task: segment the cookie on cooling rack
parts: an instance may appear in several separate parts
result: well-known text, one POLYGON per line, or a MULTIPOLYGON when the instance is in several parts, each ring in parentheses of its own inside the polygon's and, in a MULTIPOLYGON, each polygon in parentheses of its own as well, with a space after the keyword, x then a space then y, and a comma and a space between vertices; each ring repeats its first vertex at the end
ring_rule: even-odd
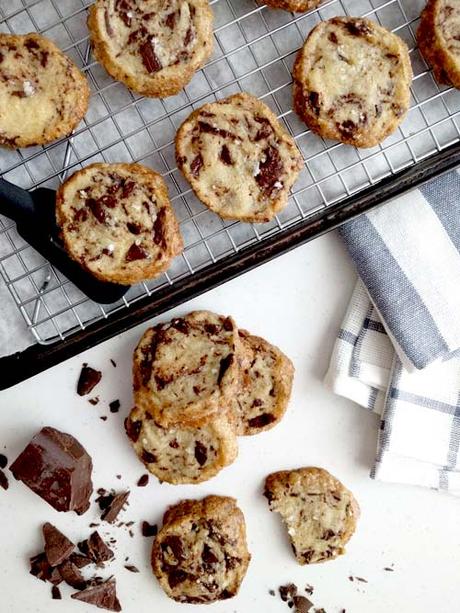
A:
POLYGON ((246 573, 251 557, 247 547, 244 516, 233 498, 217 496, 209 496, 201 500, 185 500, 167 510, 163 519, 163 526, 154 540, 151 557, 152 569, 162 588, 169 597, 182 603, 204 604, 231 598, 237 593, 246 573))
POLYGON ((200 427, 184 426, 180 424, 165 428, 157 424, 149 412, 135 407, 131 412, 125 424, 127 434, 131 441, 138 456, 150 472, 160 480, 175 484, 198 483, 208 480, 236 459, 238 452, 237 442, 234 425, 229 423, 225 415, 218 415, 200 427))
POLYGON ((95 163, 77 172, 59 187, 57 192, 56 205, 56 216, 65 247, 70 256, 100 280, 128 285, 153 278, 166 270, 172 259, 181 252, 183 245, 176 218, 169 201, 166 185, 159 174, 139 164, 105 164, 95 163))
POLYGON ((281 9, 293 12, 305 12, 313 9, 320 5, 323 0, 263 0, 264 4, 272 7, 281 9))
POLYGON ((165 427, 174 426, 178 424, 198 427, 208 422, 211 417, 226 412, 230 407, 238 386, 240 347, 237 328, 232 318, 222 316, 206 311, 195 311, 181 318, 177 318, 166 324, 160 324, 146 331, 134 352, 133 371, 135 405, 151 414, 157 423, 165 427))
POLYGON ((14 35, 0 33, 0 145, 16 148, 45 144, 70 134, 84 116, 87 110, 90 93, 87 80, 74 64, 53 42, 38 34, 14 35))
POLYGON ((235 396, 234 408, 237 418, 237 432, 241 435, 253 435, 274 427, 283 417, 290 397, 294 372, 293 363, 279 349, 260 337, 254 336, 244 330, 238 330, 242 347, 242 355, 240 373, 240 387, 238 392, 235 396))
POLYGON ((131 89, 146 96, 155 97, 166 97, 176 94, 190 81, 194 74, 205 62, 212 52, 213 42, 213 15, 207 0, 170 0, 163 2, 156 0, 116 0, 97 0, 90 9, 88 23, 94 54, 113 78, 122 82, 131 89))
POLYGON ((271 473, 266 479, 264 494, 268 500, 270 510, 280 514, 287 527, 293 550, 299 564, 303 565, 326 561, 337 557, 345 553, 345 544, 349 541, 355 530, 360 511, 353 494, 337 479, 324 469, 313 467, 271 473))
POLYGON ((176 157, 178 166, 190 183, 197 196, 204 204, 223 218, 254 222, 267 222, 286 205, 290 188, 294 183, 303 164, 303 160, 291 136, 286 132, 270 109, 261 101, 245 93, 240 93, 215 103, 209 103, 192 113, 179 129, 176 136, 176 157))
POLYGON ((412 70, 407 47, 399 37, 367 19, 348 17, 335 17, 317 25, 309 35, 303 47, 299 52, 293 69, 294 87, 294 108, 310 129, 324 137, 337 140, 358 147, 371 147, 377 145, 396 129, 403 119, 410 105, 410 85, 412 78, 412 70))
POLYGON ((460 5, 450 0, 429 0, 422 14, 417 34, 417 38, 420 51, 432 68, 436 78, 440 83, 449 84, 460 89, 460 5))

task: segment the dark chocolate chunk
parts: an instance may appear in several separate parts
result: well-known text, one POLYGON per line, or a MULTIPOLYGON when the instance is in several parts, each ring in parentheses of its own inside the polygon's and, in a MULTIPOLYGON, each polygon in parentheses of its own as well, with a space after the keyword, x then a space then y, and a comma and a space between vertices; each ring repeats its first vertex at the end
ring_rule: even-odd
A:
POLYGON ((0 471, 0 487, 6 490, 9 488, 9 482, 7 477, 5 473, 1 470, 0 471))
POLYGON ((228 149, 227 145, 224 144, 221 149, 220 154, 220 158, 223 163, 227 165, 232 165, 232 160, 229 149, 228 149))
POLYGON ((102 377, 102 373, 90 367, 89 368, 87 364, 83 364, 82 368, 77 385, 77 391, 78 395, 83 396, 89 394, 100 381, 102 377))
POLYGON ((2 454, 0 454, 0 469, 4 469, 7 465, 8 461, 6 456, 2 454))
POLYGON ((68 560, 78 568, 80 569, 83 568, 92 563, 92 561, 87 557, 78 553, 74 552, 69 556, 68 560))
POLYGON ((71 595, 71 598, 90 604, 102 609, 119 612, 122 609, 116 593, 116 583, 114 579, 110 579, 97 585, 91 586, 80 592, 75 593, 71 595))
POLYGON ((138 481, 137 484, 138 487, 144 487, 148 484, 149 480, 149 475, 147 474, 145 474, 141 476, 138 481))
POLYGON ((160 61, 155 52, 154 48, 154 44, 153 40, 146 41, 140 45, 139 49, 144 66, 149 73, 154 73, 161 70, 162 66, 160 61))
POLYGON ((321 109, 320 104, 320 96, 318 92, 311 91, 308 96, 308 101, 310 106, 314 111, 316 115, 319 115, 321 109))
POLYGON ((78 548, 82 553, 93 561, 96 565, 103 565, 104 562, 111 560, 114 556, 113 552, 104 542, 97 531, 94 531, 88 539, 78 544, 78 548))
POLYGON ((332 43, 337 44, 338 44, 338 38, 335 32, 331 32, 328 37, 328 38, 332 43))
POLYGON ((151 524, 147 521, 143 521, 141 527, 142 535, 145 537, 149 537, 156 536, 158 532, 158 528, 157 525, 151 524))
POLYGON ((139 570, 136 566, 132 565, 125 565, 124 567, 129 571, 133 573, 139 573, 139 570))
POLYGON ((256 134, 255 139, 256 142, 260 141, 260 140, 269 138, 273 133, 273 129, 268 119, 260 116, 255 116, 255 121, 261 125, 256 134))
POLYGON ((273 414, 265 413, 248 420, 249 427, 256 428, 260 428, 270 424, 274 422, 276 418, 273 414))
POLYGON ((176 11, 173 12, 169 14, 168 14, 165 20, 165 25, 171 29, 173 29, 175 25, 176 19, 176 11))
POLYGON ((89 500, 93 490, 91 478, 92 468, 92 460, 80 443, 72 436, 50 427, 45 427, 33 437, 31 441, 11 466, 11 471, 16 479, 22 481, 30 488, 58 511, 74 511, 79 515, 83 514, 90 506, 89 500))
POLYGON ((371 32, 368 26, 362 21, 354 21, 356 22, 350 21, 346 22, 343 24, 350 34, 354 36, 365 36, 370 34, 371 32))
POLYGON ((107 416, 100 416, 99 418, 100 420, 105 421, 107 420, 107 416))
POLYGON ((269 196, 273 190, 275 185, 279 180, 279 178, 283 171, 284 166, 280 157, 278 150, 271 146, 269 146, 263 151, 264 159, 259 164, 259 172, 256 176, 255 179, 260 188, 269 196))
POLYGON ((43 581, 49 581, 53 570, 47 559, 46 554, 43 552, 30 558, 30 573, 34 576, 43 581))
POLYGON ((207 450, 206 446, 199 441, 195 441, 195 447, 194 452, 195 458, 200 466, 202 466, 206 463, 207 459, 207 450))
POLYGON ((170 535, 165 538, 161 544, 161 548, 163 552, 167 551, 169 549, 172 553, 175 558, 178 562, 182 561, 185 559, 182 541, 179 536, 175 535, 170 535))
POLYGON ((132 222, 127 222, 127 228, 129 231, 131 233, 135 235, 139 235, 142 229, 142 226, 139 224, 132 222))
POLYGON ((42 529, 45 543, 45 553, 50 564, 50 565, 54 567, 59 565, 70 556, 76 546, 62 533, 54 526, 48 522, 44 524, 42 529))
POLYGON ((191 163, 190 168, 191 172, 194 177, 198 177, 201 169, 203 165, 203 159, 201 154, 198 154, 191 163))
POLYGON ((69 560, 65 560, 59 567, 59 571, 62 578, 68 585, 76 589, 83 590, 86 586, 86 582, 82 574, 76 565, 75 565, 69 560))
POLYGON ((86 201, 86 205, 90 210, 98 222, 105 225, 106 219, 106 213, 102 202, 93 198, 88 198, 86 201))
POLYGON ((62 599, 61 593, 59 587, 53 584, 51 592, 52 596, 52 599, 62 599))
POLYGON ((270 588, 269 593, 271 596, 275 596, 276 595, 274 590, 272 588, 271 590, 270 588))
POLYGON ((125 421, 125 429, 128 436, 133 442, 137 442, 139 437, 142 426, 142 421, 131 421, 128 417, 125 421))
POLYGON ((101 515, 101 519, 110 523, 113 523, 117 518, 123 507, 127 502, 129 495, 129 491, 127 491, 111 496, 111 500, 101 515))
POLYGON ((128 262, 144 259, 148 258, 148 253, 140 246, 135 243, 132 243, 126 254, 125 259, 128 262))
POLYGON ((220 128, 218 128, 208 123, 209 122, 198 121, 199 128, 202 132, 211 134, 232 140, 236 139, 235 135, 227 130, 220 128))
MULTIPOLYGON (((171 589, 174 589, 178 585, 183 582, 188 578, 188 574, 184 571, 178 568, 173 568, 170 572, 168 576, 168 582, 171 589)), ((189 603, 191 601, 188 599, 189 603)))
POLYGON ((218 376, 217 380, 217 384, 220 384, 226 372, 230 366, 233 362, 234 358, 234 354, 230 353, 225 358, 221 359, 220 364, 218 376))
POLYGON ((185 47, 189 45, 195 37, 191 27, 189 27, 186 32, 186 34, 184 40, 184 45, 185 47))
POLYGON ((157 461, 157 457, 152 453, 144 449, 142 453, 142 460, 147 464, 152 463, 156 463, 157 461))
POLYGON ((303 596, 299 596, 295 595, 297 596, 293 596, 293 601, 295 608, 295 613, 308 613, 314 605, 313 604, 310 600, 303 596))
POLYGON ((292 583, 284 585, 278 588, 281 600, 285 602, 297 595, 298 589, 296 585, 292 583))
POLYGON ((212 565, 218 563, 218 558, 212 550, 207 544, 204 544, 204 545, 201 557, 203 562, 208 565, 212 565))

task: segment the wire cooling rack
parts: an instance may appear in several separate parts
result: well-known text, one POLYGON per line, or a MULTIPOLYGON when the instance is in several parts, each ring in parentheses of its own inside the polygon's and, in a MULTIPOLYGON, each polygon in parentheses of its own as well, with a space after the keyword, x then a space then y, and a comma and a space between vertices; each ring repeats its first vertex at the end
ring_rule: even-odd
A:
POLYGON ((133 287, 123 299, 110 306, 102 306, 90 301, 19 237, 12 222, 0 216, 0 273, 28 327, 40 344, 50 344, 68 337, 103 319, 109 320, 124 310, 136 311, 136 303, 149 296, 153 300, 168 288, 172 291, 182 282, 200 278, 200 272, 225 266, 230 258, 296 228, 364 189, 374 186, 384 179, 437 154, 460 139, 460 92, 437 84, 416 47, 415 33, 424 0, 330 0, 306 14, 295 14, 266 7, 250 0, 215 0, 211 2, 215 18, 215 53, 208 63, 179 95, 162 100, 141 98, 110 78, 102 67, 92 59, 86 24, 88 0, 0 0, 0 31, 16 33, 38 31, 57 43, 87 75, 92 91, 89 112, 72 137, 47 146, 14 151, 0 150, 0 171, 4 178, 25 188, 44 186, 55 188, 69 174, 92 162, 139 161, 162 173, 168 185, 185 244, 185 251, 160 278, 133 287), (381 145, 372 149, 360 150, 323 139, 311 133, 291 110, 291 70, 297 51, 314 24, 335 15, 366 16, 395 32, 409 45, 414 73, 411 110, 402 126, 381 145), (260 97, 274 110, 296 141, 305 159, 305 165, 293 190, 288 206, 270 223, 255 225, 224 221, 204 207, 195 197, 175 165, 174 138, 177 128, 193 109, 242 90, 260 97))

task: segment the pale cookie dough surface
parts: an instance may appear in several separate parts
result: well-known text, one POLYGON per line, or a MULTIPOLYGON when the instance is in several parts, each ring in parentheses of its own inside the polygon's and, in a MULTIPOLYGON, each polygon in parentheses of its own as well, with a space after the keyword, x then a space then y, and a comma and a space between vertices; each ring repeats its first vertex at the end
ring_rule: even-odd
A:
POLYGON ((323 0, 264 0, 264 3, 274 8, 277 8, 293 12, 305 12, 313 9, 320 5, 323 0))
POLYGON ((442 83, 451 84, 460 89, 460 2, 456 0, 429 0, 422 14, 420 25, 417 32, 417 38, 420 50, 432 68, 437 80, 442 83))
POLYGON ((103 65, 112 77, 123 82, 131 89, 147 96, 164 97, 176 94, 189 82, 193 75, 205 62, 212 52, 213 40, 212 28, 213 16, 207 0, 113 0, 97 0, 90 10, 88 23, 95 56, 103 65))
POLYGON ((156 423, 150 413, 135 407, 126 421, 126 431, 140 460, 144 463, 148 470, 160 480, 174 484, 199 483, 208 480, 236 459, 238 452, 237 441, 234 426, 229 423, 225 416, 216 416, 207 424, 195 428, 178 425, 165 428, 156 423))
POLYGON ((197 196, 204 204, 223 218, 254 222, 267 222, 286 205, 290 188, 294 183, 304 162, 292 138, 283 128, 276 117, 264 103, 244 92, 215 103, 207 104, 191 114, 178 131, 176 137, 176 157, 178 166, 190 183, 197 196))
POLYGON ((201 500, 185 500, 167 510, 163 519, 163 526, 154 540, 151 559, 153 571, 165 593, 171 598, 182 603, 204 604, 231 598, 236 595, 247 570, 251 556, 248 551, 244 516, 233 498, 217 496, 209 496, 201 500))
POLYGON ((177 318, 166 324, 160 324, 146 331, 140 341, 134 353, 133 377, 135 406, 150 412, 157 423, 166 427, 178 424, 200 426, 208 422, 210 416, 226 413, 230 414, 230 407, 238 384, 239 370, 238 363, 240 348, 237 328, 233 319, 205 311, 195 311, 182 318, 177 318))
POLYGON ((62 53, 56 45, 43 36, 33 33, 22 35, 12 35, 0 33, 0 145, 15 148, 45 144, 70 134, 84 116, 87 110, 90 93, 87 80, 70 59, 62 53))
POLYGON ((242 349, 242 356, 240 371, 240 388, 238 393, 235 397, 234 410, 237 416, 237 430, 239 435, 253 435, 274 427, 283 417, 290 397, 294 372, 294 368, 290 359, 276 347, 259 337, 250 334, 244 330, 239 330, 242 349))
POLYGON ((403 119, 410 105, 410 85, 412 78, 412 70, 407 47, 399 37, 367 19, 347 17, 335 17, 316 26, 309 35, 303 47, 299 52, 293 69, 294 85, 294 109, 311 129, 326 138, 334 139, 359 147, 369 147, 377 145, 396 129, 403 119))
POLYGON ((310 564, 329 560, 345 553, 345 545, 353 535, 360 512, 358 504, 353 495, 343 484, 324 469, 310 467, 272 473, 266 478, 264 494, 268 500, 270 510, 279 513, 286 525, 293 550, 299 564, 310 564))
POLYGON ((99 279, 124 284, 130 284, 153 278, 168 268, 172 258, 180 253, 183 245, 176 218, 170 204, 166 186, 160 175, 140 164, 102 164, 97 163, 80 170, 58 188, 56 204, 56 215, 66 249, 71 257, 99 279))

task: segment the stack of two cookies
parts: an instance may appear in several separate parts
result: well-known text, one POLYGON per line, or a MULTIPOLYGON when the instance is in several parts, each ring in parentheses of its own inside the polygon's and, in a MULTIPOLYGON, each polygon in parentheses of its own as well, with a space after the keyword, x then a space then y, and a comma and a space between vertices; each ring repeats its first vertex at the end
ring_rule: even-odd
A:
POLYGON ((135 406, 125 423, 127 433, 139 457, 149 470, 161 481, 177 484, 202 482, 216 475, 220 470, 234 461, 238 453, 237 436, 256 434, 272 427, 283 417, 290 395, 294 369, 290 360, 278 349, 265 340, 238 329, 233 319, 205 311, 198 311, 148 329, 143 335, 134 353, 134 392, 135 406))

